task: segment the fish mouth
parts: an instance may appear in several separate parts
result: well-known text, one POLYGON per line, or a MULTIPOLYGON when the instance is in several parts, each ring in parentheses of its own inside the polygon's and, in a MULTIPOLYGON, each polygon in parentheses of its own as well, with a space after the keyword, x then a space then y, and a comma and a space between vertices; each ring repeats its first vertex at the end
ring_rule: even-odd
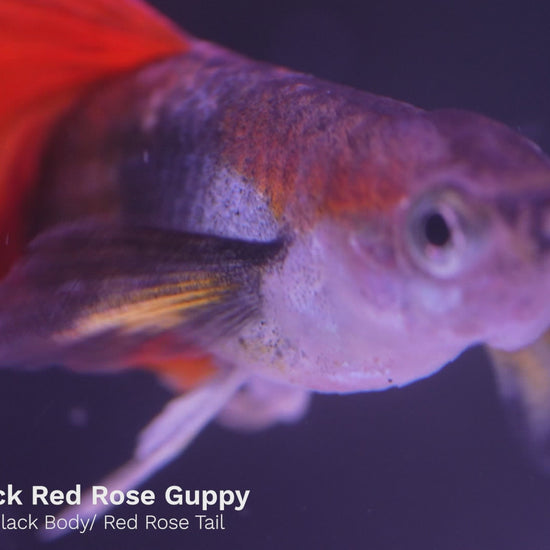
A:
POLYGON ((511 261, 499 264, 504 278, 508 278, 508 284, 513 290, 514 296, 510 311, 510 317, 516 321, 510 322, 508 329, 502 330, 499 335, 487 343, 496 348, 510 350, 518 349, 531 342, 550 326, 550 302, 546 299, 550 291, 550 189, 537 191, 521 196, 509 196, 499 202, 499 210, 508 232, 504 241, 501 241, 501 254, 511 261))
POLYGON ((530 209, 530 236, 540 252, 547 253, 550 249, 550 196, 545 196, 531 202, 530 209))
POLYGON ((526 197, 508 195, 499 197, 496 202, 498 214, 508 230, 522 236, 528 244, 533 253, 541 258, 546 257, 550 250, 550 191, 531 193, 526 197))

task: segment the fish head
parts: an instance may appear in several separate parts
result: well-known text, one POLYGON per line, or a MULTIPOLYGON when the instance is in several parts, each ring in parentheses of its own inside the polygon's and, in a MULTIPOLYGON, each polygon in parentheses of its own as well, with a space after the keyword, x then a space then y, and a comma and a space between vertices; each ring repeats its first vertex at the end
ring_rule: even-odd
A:
POLYGON ((434 372, 474 343, 486 343, 501 349, 517 349, 531 342, 550 324, 550 310, 550 162, 537 146, 505 126, 479 115, 453 110, 443 110, 397 117, 384 117, 376 128, 358 129, 351 140, 358 144, 360 135, 367 136, 363 152, 357 147, 358 160, 346 163, 346 178, 338 177, 334 185, 326 185, 320 214, 312 231, 290 248, 282 280, 286 296, 277 298, 286 305, 274 308, 301 351, 301 365, 293 373, 300 382, 322 390, 355 391, 405 384, 434 372))
MULTIPOLYGON (((388 170, 390 177, 402 179, 400 200, 394 202, 386 219, 386 245, 393 262, 386 262, 386 276, 394 281, 401 309, 410 321, 435 336, 447 332, 470 343, 484 342, 499 348, 516 349, 532 341, 548 326, 550 305, 546 299, 550 283, 550 161, 535 144, 503 125, 476 114, 455 110, 441 110, 425 114, 409 129, 397 127, 395 141, 389 140, 390 148, 410 152, 394 156, 399 162, 388 170)), ((376 252, 367 227, 355 233, 356 250, 363 254, 368 265, 376 261, 376 252)))

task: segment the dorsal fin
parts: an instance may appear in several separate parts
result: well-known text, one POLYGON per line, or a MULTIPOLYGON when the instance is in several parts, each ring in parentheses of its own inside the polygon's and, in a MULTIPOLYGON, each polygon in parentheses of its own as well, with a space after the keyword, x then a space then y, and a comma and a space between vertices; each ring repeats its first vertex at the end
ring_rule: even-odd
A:
POLYGON ((154 60, 185 52, 190 46, 184 34, 167 19, 140 0, 0 0, 0 34, 2 41, 0 52, 0 73, 2 82, 0 97, 0 276, 6 273, 25 245, 25 208, 38 175, 42 150, 54 124, 88 88, 105 79, 126 71, 138 68, 154 60))

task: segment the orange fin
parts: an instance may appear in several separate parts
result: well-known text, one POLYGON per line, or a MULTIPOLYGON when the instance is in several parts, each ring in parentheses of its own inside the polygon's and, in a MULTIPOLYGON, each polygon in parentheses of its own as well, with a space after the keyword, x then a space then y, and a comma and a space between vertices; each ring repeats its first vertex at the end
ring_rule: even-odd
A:
POLYGON ((179 348, 178 339, 171 332, 165 332, 146 340, 125 358, 126 366, 131 367, 141 367, 154 372, 165 380, 168 386, 178 391, 188 390, 204 382, 215 374, 219 370, 214 360, 211 356, 199 350, 187 349, 184 354, 179 348))
POLYGON ((0 73, 3 77, 0 98, 0 277, 7 271, 25 244, 25 211, 39 170, 42 151, 53 125, 88 89, 102 80, 139 67, 158 59, 185 52, 189 47, 188 38, 167 19, 139 0, 0 0, 0 31, 2 38, 0 53, 0 73))
POLYGON ((146 368, 153 371, 158 375, 163 377, 171 388, 181 391, 195 387, 212 377, 218 370, 214 363, 213 359, 207 355, 202 355, 195 358, 189 358, 185 356, 163 360, 164 359, 153 359, 146 364, 146 368))

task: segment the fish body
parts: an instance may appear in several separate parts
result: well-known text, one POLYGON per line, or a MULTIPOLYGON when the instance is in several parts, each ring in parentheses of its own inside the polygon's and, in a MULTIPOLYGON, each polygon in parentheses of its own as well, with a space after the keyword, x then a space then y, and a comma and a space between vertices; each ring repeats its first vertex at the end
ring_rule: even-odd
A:
MULTIPOLYGON (((428 113, 408 105, 249 60, 206 43, 191 40, 189 51, 127 77, 86 99, 62 125, 44 173, 47 192, 35 218, 42 221, 38 231, 84 219, 210 235, 250 242, 281 242, 280 260, 266 267, 260 278, 261 311, 256 319, 206 347, 216 358, 243 366, 260 375, 322 391, 360 391, 404 384, 434 371, 475 342, 487 342, 514 349, 545 328, 548 306, 537 298, 546 292, 544 230, 528 225, 548 218, 549 161, 529 142, 503 126, 476 115, 454 111, 428 113), (456 217, 457 250, 448 250, 449 258, 425 258, 421 243, 411 241, 411 216, 422 216, 439 208, 456 217), (522 254, 535 255, 522 269, 522 254), (525 232, 525 243, 515 243, 520 230, 525 232), (508 217, 507 207, 516 208, 516 217, 508 217)), ((102 324, 90 332, 73 333, 81 339, 103 330, 102 324)))
POLYGON ((528 346, 545 332, 550 320, 550 276, 550 161, 537 146, 503 125, 476 114, 454 110, 429 111, 248 59, 182 33, 173 51, 78 89, 48 129, 26 203, 25 249, 13 255, 0 286, 0 364, 25 367, 57 362, 84 371, 118 370, 129 367, 146 367, 171 381, 174 388, 192 388, 144 431, 134 459, 111 480, 114 485, 130 486, 138 483, 182 448, 204 424, 223 410, 229 425, 258 428, 278 419, 295 418, 305 410, 307 391, 342 392, 376 390, 403 385, 433 373, 471 345, 484 342, 505 352, 528 346))

